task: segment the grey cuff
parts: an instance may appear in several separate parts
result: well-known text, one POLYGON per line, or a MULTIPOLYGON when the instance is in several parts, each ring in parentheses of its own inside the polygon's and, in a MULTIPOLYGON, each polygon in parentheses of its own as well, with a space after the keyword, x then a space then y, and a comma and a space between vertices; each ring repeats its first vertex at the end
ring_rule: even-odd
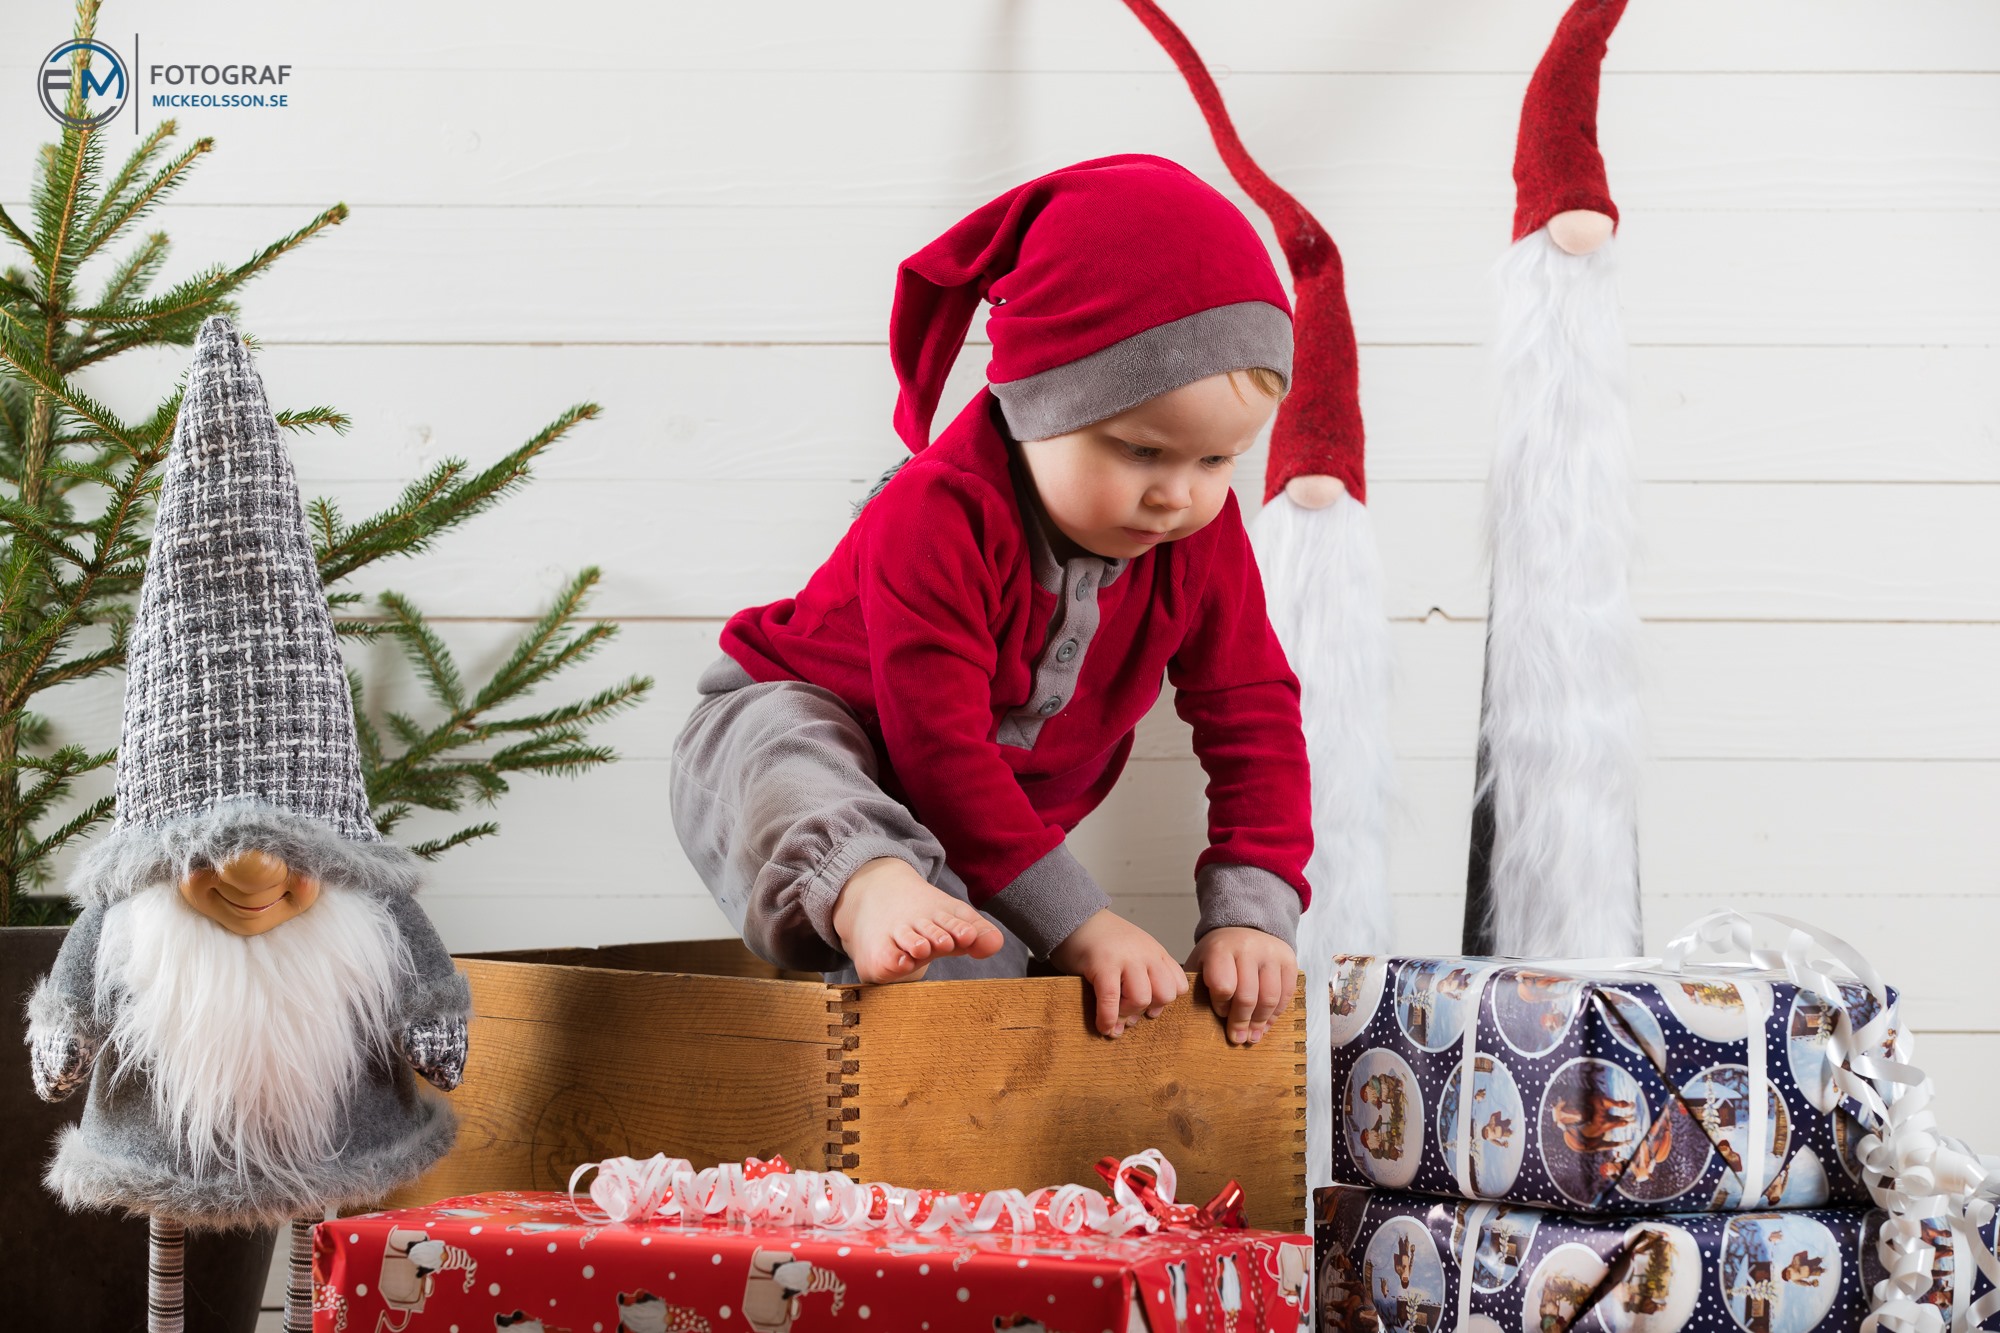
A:
POLYGON ((1065 840, 1035 861, 995 896, 980 905, 1028 945, 1034 955, 1046 958, 1081 924, 1097 912, 1111 907, 1111 899, 1070 851, 1065 840))
MULTIPOLYGON (((845 951, 834 925, 834 908, 840 893, 849 879, 860 866, 874 859, 892 857, 903 860, 927 878, 930 872, 907 845, 887 835, 863 833, 841 842, 798 887, 797 900, 814 932, 840 959, 845 960, 845 951)), ((826 970, 823 959, 812 959, 809 963, 793 962, 778 965, 803 967, 807 970, 826 970)), ((750 913, 757 915, 754 903, 750 913)))
POLYGON ((471 984, 465 974, 455 969, 443 976, 422 978, 406 988, 400 999, 399 1014, 404 1024, 445 1021, 465 1022, 472 1014, 471 984))
POLYGON ((1196 940, 1219 927, 1249 927, 1277 937, 1296 950, 1296 936, 1302 908, 1299 892, 1280 877, 1264 869, 1241 864, 1211 863, 1198 870, 1195 884, 1200 913, 1195 933, 1196 940))

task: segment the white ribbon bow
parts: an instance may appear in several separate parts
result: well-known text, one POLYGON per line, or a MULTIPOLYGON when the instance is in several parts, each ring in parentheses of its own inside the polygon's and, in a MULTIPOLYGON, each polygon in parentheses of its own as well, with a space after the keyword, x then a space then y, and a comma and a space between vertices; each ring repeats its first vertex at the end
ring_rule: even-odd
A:
MULTIPOLYGON (((1943 1220, 1954 1234, 1956 1254, 1971 1257, 1973 1265, 1954 1263, 1953 1282, 1971 1284, 1974 1264, 1996 1289, 1963 1306, 1951 1323, 1952 1333, 1971 1333, 2000 1309, 2000 1262, 1981 1234, 2000 1200, 2000 1158, 1982 1158, 1961 1141, 1938 1134, 1929 1105, 1935 1095, 1933 1081, 1909 1060, 1911 1034, 1899 1033, 1903 1061, 1874 1053, 1887 1047, 1890 1008, 1886 987, 1877 972, 1851 945, 1817 928, 1787 916, 1721 911, 1697 921, 1669 945, 1662 962, 1679 971, 1691 954, 1705 948, 1745 958, 1753 967, 1781 971, 1796 985, 1825 999, 1835 1019, 1827 1050, 1832 1080, 1839 1092, 1858 1105, 1866 1132, 1856 1147, 1865 1185, 1878 1205, 1889 1214, 1878 1239, 1878 1254, 1890 1275, 1874 1289, 1872 1309, 1860 1332, 1942 1333, 1945 1318, 1924 1298, 1933 1284, 1934 1249, 1922 1238, 1923 1222, 1943 1220), (1842 978, 1863 986, 1875 1000, 1874 1014, 1862 1028, 1855 1029, 1838 984, 1842 978), (1775 951, 1754 946, 1757 922, 1768 922, 1790 931, 1786 944, 1775 951)), ((1752 1092, 1753 1107, 1763 1102, 1752 1092)))
POLYGON ((658 1217, 690 1224, 717 1217, 727 1221, 837 1230, 890 1229, 927 1234, 947 1229, 963 1235, 997 1230, 1003 1217, 1016 1234, 1034 1231, 1039 1210, 1057 1230, 1070 1234, 1088 1232, 1114 1238, 1135 1231, 1154 1232, 1161 1223, 1125 1181, 1127 1168, 1144 1165, 1155 1174, 1154 1192, 1162 1203, 1174 1203, 1178 1173, 1158 1149, 1147 1149, 1121 1160, 1113 1186, 1115 1203, 1093 1188, 1072 1183, 1027 1194, 1013 1188, 983 1192, 969 1209, 965 1195, 904 1189, 880 1183, 859 1184, 840 1172, 789 1171, 749 1176, 742 1164, 728 1163, 696 1171, 688 1160, 657 1154, 645 1160, 621 1157, 578 1165, 567 1188, 572 1206, 585 1221, 619 1223, 658 1217), (589 1196, 603 1216, 592 1217, 576 1199, 577 1182, 594 1169, 589 1196))

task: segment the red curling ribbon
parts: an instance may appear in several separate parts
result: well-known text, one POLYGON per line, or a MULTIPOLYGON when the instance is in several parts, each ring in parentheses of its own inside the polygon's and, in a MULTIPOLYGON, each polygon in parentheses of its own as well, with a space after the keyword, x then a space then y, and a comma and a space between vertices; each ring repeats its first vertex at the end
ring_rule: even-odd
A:
MULTIPOLYGON (((1135 1162, 1123 1167, 1123 1183, 1153 1217, 1165 1226, 1194 1230, 1219 1229, 1245 1229, 1244 1192, 1238 1181, 1232 1177, 1206 1205, 1176 1203, 1162 1197, 1156 1170, 1145 1163, 1135 1162)), ((1117 1157, 1105 1156, 1094 1167, 1098 1174, 1115 1189, 1121 1180, 1121 1162, 1117 1157)))

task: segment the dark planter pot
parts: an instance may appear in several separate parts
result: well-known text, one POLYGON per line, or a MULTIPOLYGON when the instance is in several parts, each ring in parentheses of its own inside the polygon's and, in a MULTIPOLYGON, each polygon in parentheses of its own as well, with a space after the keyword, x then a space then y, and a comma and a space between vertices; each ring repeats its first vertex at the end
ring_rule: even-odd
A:
MULTIPOLYGON (((61 1105, 48 1105, 34 1096, 25 1041, 25 1003, 31 989, 53 964, 65 934, 65 928, 0 928, 0 1134, 0 1284, 8 1328, 86 1329, 114 1333, 145 1329, 147 1230, 145 1221, 102 1212, 71 1213, 41 1185, 41 1174, 59 1130, 80 1118, 85 1095, 80 1091, 61 1105)), ((274 1231, 189 1233, 186 1309, 188 1333, 253 1333, 275 1239, 274 1231)))

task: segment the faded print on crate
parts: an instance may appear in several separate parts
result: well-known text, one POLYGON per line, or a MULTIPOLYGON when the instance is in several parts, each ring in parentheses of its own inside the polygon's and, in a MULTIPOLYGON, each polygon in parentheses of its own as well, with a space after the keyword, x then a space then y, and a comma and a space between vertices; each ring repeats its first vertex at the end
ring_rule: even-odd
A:
MULTIPOLYGON (((1518 1086, 1511 1072, 1496 1057, 1481 1053, 1474 1057, 1473 1095, 1464 1137, 1472 1147, 1468 1178, 1475 1196, 1496 1198, 1514 1185, 1524 1158, 1529 1127, 1518 1086)), ((1460 1139, 1459 1118, 1464 1065, 1453 1067, 1440 1096, 1436 1128, 1437 1138, 1447 1167, 1456 1179, 1465 1145, 1460 1139)))
POLYGON ((1422 1093, 1413 1069, 1399 1054, 1384 1048, 1374 1048, 1361 1055, 1350 1072, 1343 1098, 1342 1116, 1348 1150, 1357 1167, 1376 1184, 1392 1188, 1404 1187, 1414 1178, 1422 1156, 1424 1118, 1422 1093))
POLYGON ((1721 1293, 1732 1317, 1745 1333, 1811 1333, 1828 1314, 1839 1288, 1841 1255, 1831 1232, 1817 1220, 1798 1213, 1736 1215, 1726 1224, 1718 1276, 1721 1293))
POLYGON ((1362 1264, 1362 1279, 1374 1327, 1382 1333, 1435 1333, 1444 1307, 1445 1289, 1443 1265, 1435 1242, 1427 1228, 1413 1218, 1401 1217, 1388 1220, 1369 1241, 1362 1264))
POLYGON ((1616 1063, 1591 1056, 1566 1061, 1551 1077, 1544 1091, 1538 1125, 1541 1158, 1549 1179, 1564 1196, 1580 1206, 1593 1206, 1609 1193, 1622 1176, 1636 1149, 1645 1141, 1652 1121, 1644 1093, 1632 1073, 1616 1063))

